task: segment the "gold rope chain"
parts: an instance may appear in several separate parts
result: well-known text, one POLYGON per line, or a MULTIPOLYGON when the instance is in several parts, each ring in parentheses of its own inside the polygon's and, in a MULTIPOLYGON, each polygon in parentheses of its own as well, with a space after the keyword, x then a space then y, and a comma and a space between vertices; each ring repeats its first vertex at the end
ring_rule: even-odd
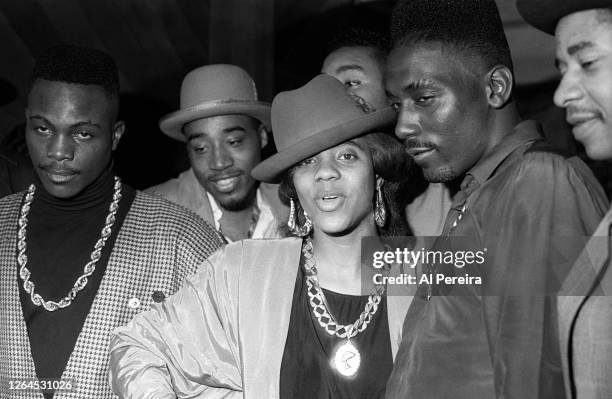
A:
POLYGON ((52 312, 69 306, 75 298, 78 292, 84 289, 88 282, 88 279, 95 270, 96 263, 100 259, 102 250, 111 232, 120 199, 122 186, 120 178, 116 177, 115 178, 113 199, 109 207, 109 213, 106 218, 105 224, 101 231, 101 235, 94 247, 94 249, 90 256, 90 260, 84 267, 83 274, 76 281, 67 296, 57 302, 44 300, 39 294, 35 292, 35 284, 30 280, 31 274, 30 270, 26 267, 28 258, 25 252, 27 248, 26 239, 26 230, 28 222, 27 218, 36 188, 34 184, 30 185, 27 192, 24 203, 21 209, 18 224, 19 225, 17 246, 18 250, 17 260, 20 267, 19 273, 20 277, 23 281, 23 288, 28 293, 33 304, 37 306, 43 306, 45 310, 52 312))
POLYGON ((316 266, 313 256, 313 250, 311 238, 307 237, 302 249, 305 261, 304 265, 307 277, 307 292, 313 313, 321 327, 330 335, 334 335, 340 338, 345 338, 350 339, 366 329, 372 318, 376 312, 381 301, 381 297, 384 292, 384 286, 380 285, 375 287, 373 291, 369 296, 363 311, 354 323, 346 325, 342 325, 337 322, 330 313, 325 298, 318 281, 316 266))

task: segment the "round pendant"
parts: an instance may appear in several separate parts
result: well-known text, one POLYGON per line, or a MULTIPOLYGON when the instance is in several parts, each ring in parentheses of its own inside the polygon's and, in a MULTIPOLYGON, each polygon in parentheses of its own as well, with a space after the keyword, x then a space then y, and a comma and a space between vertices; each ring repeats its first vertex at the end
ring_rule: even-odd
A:
POLYGON ((333 360, 333 364, 337 371, 342 375, 348 377, 354 376, 357 372, 359 368, 361 359, 360 354, 357 348, 349 341, 348 341, 343 344, 339 346, 335 353, 333 360))

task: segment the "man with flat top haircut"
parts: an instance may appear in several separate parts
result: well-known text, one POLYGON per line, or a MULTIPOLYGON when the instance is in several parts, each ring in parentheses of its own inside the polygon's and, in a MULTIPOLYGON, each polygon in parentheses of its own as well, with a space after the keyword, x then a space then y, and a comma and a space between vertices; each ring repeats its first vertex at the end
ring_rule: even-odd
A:
POLYGON ((412 0, 399 3, 393 11, 392 22, 393 48, 387 61, 387 87, 398 114, 396 133, 429 180, 453 185, 458 189, 441 235, 433 245, 433 250, 464 249, 483 252, 484 263, 465 266, 431 261, 419 273, 435 279, 418 279, 421 283, 405 319, 402 341, 387 388, 387 398, 494 398, 515 399, 564 397, 558 338, 556 296, 546 294, 558 292, 557 279, 561 279, 581 249, 563 246, 564 241, 591 234, 608 206, 605 195, 589 169, 578 158, 565 155, 545 144, 535 121, 521 121, 513 100, 514 81, 511 56, 495 0, 412 0), (481 277, 464 283, 453 279, 464 275, 481 277))
MULTIPOLYGON (((349 93, 353 94, 357 101, 362 104, 368 109, 380 109, 389 105, 389 100, 385 91, 384 71, 388 48, 388 40, 380 33, 362 28, 352 28, 342 32, 333 39, 329 47, 329 52, 323 63, 321 72, 331 75, 342 82, 349 93)), ((406 210, 406 217, 413 234, 419 236, 435 236, 441 233, 445 217, 450 207, 451 201, 449 189, 442 183, 429 183, 424 180, 421 173, 416 173, 406 184, 406 188, 401 195, 405 198, 406 210)))
MULTIPOLYGON (((584 145, 587 155, 594 160, 612 160, 612 3, 608 0, 568 0, 560 2, 540 0, 536 1, 517 1, 517 8, 526 21, 543 31, 556 36, 556 64, 562 76, 554 96, 555 105, 566 109, 567 121, 571 126, 574 137, 584 145)), ((561 349, 565 384, 568 398, 589 399, 612 398, 612 297, 611 242, 612 210, 608 211, 582 255, 573 266, 572 272, 564 282, 558 304, 561 349)))
POLYGON ((36 61, 25 108, 27 145, 36 174, 34 183, 25 191, 0 199, 0 361, 0 397, 5 398, 113 398, 107 380, 109 331, 126 323, 136 314, 175 292, 183 282, 223 242, 215 230, 198 217, 178 206, 135 190, 123 183, 113 170, 112 154, 125 130, 124 122, 117 120, 119 101, 118 72, 114 62, 106 53, 92 49, 63 45, 47 49, 36 61))
POLYGON ((271 238, 280 236, 278 225, 286 220, 287 208, 279 200, 277 186, 258 182, 250 175, 251 170, 261 159, 261 150, 267 143, 270 126, 270 105, 257 99, 255 84, 247 72, 237 66, 220 64, 200 67, 186 75, 181 88, 181 109, 166 116, 160 122, 160 129, 170 137, 186 143, 191 167, 177 178, 150 188, 149 192, 158 194, 195 212, 218 229, 228 242, 248 238, 271 238))

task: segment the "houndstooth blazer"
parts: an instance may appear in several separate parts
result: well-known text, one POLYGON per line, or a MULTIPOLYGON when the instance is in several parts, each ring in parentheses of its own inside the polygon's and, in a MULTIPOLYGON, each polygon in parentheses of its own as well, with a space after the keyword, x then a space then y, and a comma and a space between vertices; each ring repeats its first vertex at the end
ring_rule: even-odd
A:
MULTIPOLYGON (((194 214, 163 199, 138 192, 120 230, 110 256, 108 265, 93 303, 63 374, 62 379, 70 379, 75 386, 72 391, 56 391, 54 399, 93 398, 99 399, 114 398, 107 381, 109 332, 119 326, 126 324, 136 313, 150 308, 153 293, 160 291, 167 297, 178 289, 187 276, 195 272, 198 266, 217 248, 222 244, 220 237, 212 227, 194 214)), ((18 267, 16 260, 18 216, 24 193, 18 193, 0 199, 0 398, 42 399, 43 395, 37 391, 9 390, 9 381, 36 378, 26 326, 22 314, 17 277, 18 267)))

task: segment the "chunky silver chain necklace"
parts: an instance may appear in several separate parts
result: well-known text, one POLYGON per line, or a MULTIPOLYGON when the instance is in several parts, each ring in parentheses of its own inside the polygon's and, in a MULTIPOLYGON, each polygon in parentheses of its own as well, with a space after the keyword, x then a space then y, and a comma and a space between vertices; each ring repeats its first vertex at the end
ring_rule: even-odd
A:
POLYGON ((114 191, 113 199, 109 207, 109 213, 106 218, 105 224, 101 231, 101 235, 94 247, 94 249, 90 256, 90 260, 84 267, 83 274, 76 281, 67 296, 57 302, 44 300, 39 294, 35 292, 35 284, 30 280, 31 272, 26 266, 28 258, 25 252, 27 248, 26 239, 27 218, 36 188, 34 184, 29 186, 20 214, 18 222, 19 227, 17 248, 18 252, 17 260, 20 267, 19 274, 23 282, 23 288, 28 293, 33 304, 37 306, 42 306, 46 310, 52 312, 69 306, 75 298, 78 292, 84 289, 88 282, 88 279, 95 270, 96 263, 100 259, 102 250, 109 236, 111 235, 112 227, 115 221, 115 217, 121 197, 121 180, 115 176, 114 191))
POLYGON ((384 285, 377 285, 369 296, 363 311, 354 323, 346 325, 339 324, 331 314, 323 292, 319 285, 313 251, 312 240, 308 236, 304 241, 302 251, 304 258, 304 266, 306 275, 307 293, 313 313, 319 324, 328 335, 333 335, 346 341, 336 349, 332 362, 337 371, 341 374, 348 377, 355 375, 359 369, 361 357, 359 351, 350 340, 358 334, 366 329, 378 309, 385 289, 384 285))

